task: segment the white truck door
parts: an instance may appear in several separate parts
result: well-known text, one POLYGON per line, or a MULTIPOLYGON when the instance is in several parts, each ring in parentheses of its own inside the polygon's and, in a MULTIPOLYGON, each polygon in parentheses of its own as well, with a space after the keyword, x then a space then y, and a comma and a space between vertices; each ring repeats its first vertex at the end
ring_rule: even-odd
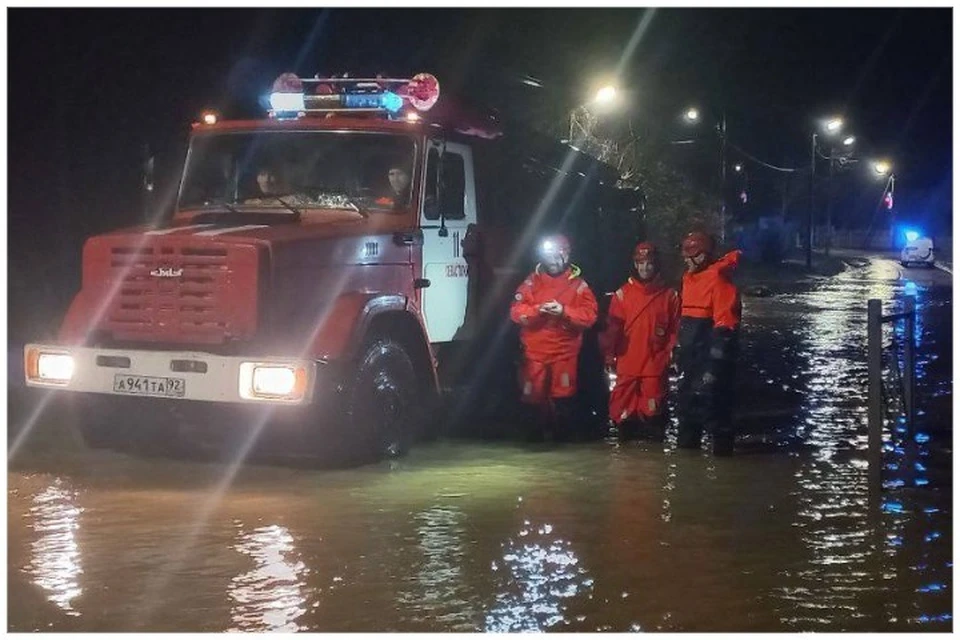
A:
POLYGON ((428 337, 431 343, 450 342, 464 321, 468 288, 467 265, 462 255, 461 243, 469 224, 476 222, 476 198, 472 154, 469 146, 458 143, 434 141, 429 145, 424 190, 425 196, 420 222, 423 235, 423 278, 429 281, 429 286, 423 290, 422 304, 428 337), (440 194, 436 198, 438 171, 441 185, 440 194))

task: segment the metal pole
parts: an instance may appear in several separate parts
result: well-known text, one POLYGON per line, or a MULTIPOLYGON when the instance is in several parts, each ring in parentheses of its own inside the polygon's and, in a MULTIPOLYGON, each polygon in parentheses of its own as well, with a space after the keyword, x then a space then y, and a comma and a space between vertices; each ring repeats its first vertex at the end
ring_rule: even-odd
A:
POLYGON ((907 432, 909 437, 913 438, 915 431, 915 368, 916 328, 916 296, 906 296, 904 301, 906 317, 905 322, 904 376, 903 376, 906 413, 907 432))
POLYGON ((808 213, 807 230, 806 261, 806 265, 809 270, 812 266, 813 233, 814 205, 814 185, 816 165, 816 144, 817 134, 814 132, 811 139, 811 166, 810 189, 810 197, 808 213))
POLYGON ((720 219, 720 235, 721 245, 725 245, 726 217, 726 194, 725 190, 726 174, 726 124, 725 111, 721 115, 721 121, 719 125, 720 147, 720 192, 719 197, 720 219))
POLYGON ((824 246, 825 252, 825 256, 829 256, 832 240, 832 216, 833 194, 834 157, 833 149, 830 150, 830 162, 828 174, 827 200, 826 207, 826 233, 824 246))
MULTIPOLYGON (((894 207, 891 207, 890 214, 890 228, 891 250, 895 251, 896 249, 895 216, 894 207)), ((890 197, 893 199, 895 183, 895 176, 892 172, 888 181, 888 186, 890 197)))
POLYGON ((882 435, 883 417, 881 395, 882 340, 881 323, 882 308, 880 299, 869 299, 868 304, 868 459, 869 487, 871 494, 878 493, 882 487, 882 435))

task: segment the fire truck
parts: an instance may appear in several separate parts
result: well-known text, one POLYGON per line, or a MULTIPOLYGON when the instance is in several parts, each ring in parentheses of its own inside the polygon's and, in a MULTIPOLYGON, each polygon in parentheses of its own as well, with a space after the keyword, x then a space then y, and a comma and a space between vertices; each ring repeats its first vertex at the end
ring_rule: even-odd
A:
POLYGON ((88 446, 182 451, 197 434, 245 434, 246 441, 288 438, 298 452, 372 460, 401 454, 450 415, 465 415, 497 393, 508 401, 516 343, 506 312, 513 290, 533 265, 534 247, 545 232, 564 231, 574 239, 574 255, 595 291, 613 291, 624 275, 642 216, 642 194, 618 188, 616 171, 574 148, 440 96, 439 81, 427 73, 408 78, 303 78, 284 73, 274 84, 265 119, 225 121, 211 111, 194 123, 172 215, 87 239, 83 247, 82 285, 67 312, 54 343, 24 346, 26 385, 45 389, 70 407, 88 446), (472 393, 447 395, 442 392, 467 386, 472 393))

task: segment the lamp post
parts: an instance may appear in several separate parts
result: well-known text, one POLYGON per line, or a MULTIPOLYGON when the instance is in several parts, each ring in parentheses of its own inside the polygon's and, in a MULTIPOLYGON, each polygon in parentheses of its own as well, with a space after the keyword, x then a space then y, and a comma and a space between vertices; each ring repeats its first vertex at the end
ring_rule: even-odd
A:
MULTIPOLYGON (((812 133, 811 140, 811 161, 810 196, 807 225, 806 262, 807 269, 812 268, 812 259, 814 227, 815 184, 817 142, 818 134, 816 130, 812 133)), ((824 128, 827 134, 836 134, 843 128, 843 119, 835 117, 829 120, 824 124, 824 128)))
MULTIPOLYGON (((719 182, 718 206, 720 221, 720 240, 721 244, 725 243, 726 221, 726 149, 727 143, 725 111, 721 111, 720 118, 716 125, 716 131, 718 136, 719 158, 719 168, 718 172, 719 182)), ((700 109, 690 106, 684 113, 684 120, 690 124, 697 124, 701 119, 700 109)))
MULTIPOLYGON (((833 233, 832 224, 833 192, 833 181, 835 162, 839 159, 841 159, 847 156, 841 156, 838 158, 835 154, 835 149, 832 145, 830 149, 828 180, 827 206, 826 209, 826 236, 824 246, 824 254, 829 257, 832 244, 832 237, 833 233)), ((843 146, 848 149, 851 149, 855 142, 855 137, 851 135, 846 137, 842 142, 843 146)))
MULTIPOLYGON (((576 139, 574 135, 578 129, 582 140, 591 140, 594 136, 593 132, 599 120, 597 113, 613 108, 619 100, 619 91, 614 85, 605 85, 598 89, 592 98, 586 103, 578 105, 570 113, 568 142, 573 145, 576 139)), ((611 145, 605 142, 600 144, 601 148, 597 159, 607 162, 611 145)))
POLYGON ((891 249, 895 249, 895 241, 896 235, 894 229, 894 221, 893 200, 895 185, 895 175, 892 170, 892 166, 890 162, 883 160, 874 163, 874 170, 879 177, 888 177, 881 196, 880 207, 884 204, 889 193, 890 202, 888 206, 890 213, 891 249))

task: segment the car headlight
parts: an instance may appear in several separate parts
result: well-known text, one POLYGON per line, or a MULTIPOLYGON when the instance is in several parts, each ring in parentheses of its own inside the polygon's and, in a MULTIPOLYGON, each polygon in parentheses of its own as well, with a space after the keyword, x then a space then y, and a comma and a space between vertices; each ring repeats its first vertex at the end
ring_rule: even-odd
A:
POLYGON ((262 399, 271 400, 300 401, 305 396, 307 376, 305 368, 292 365, 281 365, 249 362, 240 364, 240 396, 245 399, 258 400, 262 399))
POLYGON ((31 381, 54 384, 65 385, 69 383, 73 376, 75 368, 75 360, 70 354, 45 352, 35 349, 30 349, 27 354, 26 361, 26 370, 27 376, 31 381))

